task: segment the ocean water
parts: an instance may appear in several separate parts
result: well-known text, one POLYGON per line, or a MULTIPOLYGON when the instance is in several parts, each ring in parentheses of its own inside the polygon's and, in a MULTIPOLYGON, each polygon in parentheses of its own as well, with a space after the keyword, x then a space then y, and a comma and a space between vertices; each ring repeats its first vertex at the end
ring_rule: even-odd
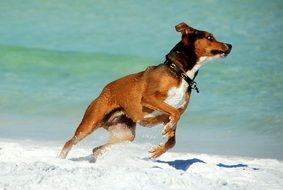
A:
MULTIPOLYGON (((177 143, 174 151, 228 154, 283 159, 283 40, 283 2, 279 0, 237 0, 226 1, 216 0, 188 1, 184 0, 174 1, 165 0, 133 1, 128 0, 120 1, 99 1, 92 0, 78 1, 56 0, 44 1, 0 1, 0 138, 41 140, 46 141, 57 141, 63 144, 74 132, 86 108, 108 82, 130 73, 141 71, 150 65, 156 65, 164 61, 164 56, 180 39, 180 34, 175 32, 174 26, 180 22, 184 21, 196 28, 212 32, 218 40, 233 44, 233 51, 226 59, 213 61, 202 68, 197 78, 200 94, 193 92, 189 107, 181 119, 177 131, 177 143)), ((136 142, 158 143, 165 140, 161 137, 162 126, 149 129, 138 127, 136 142)), ((94 146, 106 140, 108 136, 102 129, 91 135, 85 142, 94 146)))

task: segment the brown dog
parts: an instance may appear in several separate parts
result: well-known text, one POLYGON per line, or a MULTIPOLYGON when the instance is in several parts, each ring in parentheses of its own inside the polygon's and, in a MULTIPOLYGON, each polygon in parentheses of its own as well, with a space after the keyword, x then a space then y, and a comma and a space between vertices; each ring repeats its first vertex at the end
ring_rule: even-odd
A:
POLYGON ((168 139, 166 143, 155 147, 150 151, 152 158, 156 158, 175 145, 175 134, 177 123, 188 105, 192 88, 197 90, 196 84, 193 80, 202 65, 213 58, 225 57, 230 53, 232 46, 216 40, 211 33, 195 29, 189 26, 185 23, 181 23, 175 26, 177 31, 182 33, 182 39, 170 52, 166 57, 165 64, 161 64, 157 66, 149 67, 144 71, 126 76, 110 83, 105 87, 99 96, 88 107, 82 120, 73 137, 64 146, 60 154, 60 158, 65 158, 72 147, 96 129, 102 127, 109 131, 110 135, 108 143, 94 149, 93 152, 96 158, 106 146, 125 141, 133 141, 135 137, 135 128, 137 123, 147 127, 162 123, 165 124, 163 133, 168 139))

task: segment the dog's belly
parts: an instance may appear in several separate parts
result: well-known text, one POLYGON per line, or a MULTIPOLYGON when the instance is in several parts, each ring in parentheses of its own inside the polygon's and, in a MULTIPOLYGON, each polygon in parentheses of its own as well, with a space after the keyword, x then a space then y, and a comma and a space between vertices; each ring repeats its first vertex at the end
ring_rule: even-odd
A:
POLYGON ((169 115, 161 113, 160 114, 160 115, 144 118, 143 120, 138 122, 141 125, 145 127, 150 127, 154 126, 158 124, 165 123, 169 122, 169 115))

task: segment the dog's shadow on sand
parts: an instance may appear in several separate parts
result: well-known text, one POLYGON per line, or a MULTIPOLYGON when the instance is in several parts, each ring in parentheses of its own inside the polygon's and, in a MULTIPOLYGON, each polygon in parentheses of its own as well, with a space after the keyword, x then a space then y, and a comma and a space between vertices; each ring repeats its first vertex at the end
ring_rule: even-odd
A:
MULTIPOLYGON (((193 158, 193 159, 182 160, 166 161, 158 160, 154 162, 160 163, 164 163, 167 164, 171 166, 177 170, 187 171, 193 164, 199 163, 206 164, 204 161, 197 158, 193 158)), ((249 165, 243 164, 235 164, 231 165, 220 163, 215 165, 222 168, 247 168, 248 166, 249 165)), ((253 168, 253 170, 260 170, 257 168, 253 168)))
POLYGON ((182 170, 185 171, 189 169, 193 164, 198 163, 205 163, 203 164, 207 163, 202 160, 196 158, 192 158, 194 159, 180 160, 168 161, 156 160, 157 163, 164 163, 169 165, 173 167, 178 170, 182 170))
MULTIPOLYGON (((202 160, 197 158, 192 158, 194 159, 181 160, 165 161, 159 160, 155 160, 154 162, 163 164, 167 164, 176 169, 177 170, 187 171, 193 164, 199 163, 206 164, 206 162, 202 160)), ((90 155, 76 158, 70 158, 69 160, 77 162, 86 161, 91 162, 89 163, 94 163, 97 161, 91 153, 90 155)), ((243 169, 248 168, 248 165, 244 164, 232 164, 232 165, 221 163, 219 163, 215 166, 222 168, 241 168, 243 169)), ((151 160, 148 158, 143 158, 143 160, 151 160)), ((259 170, 259 168, 251 168, 254 170, 259 170)), ((160 168, 157 166, 156 166, 156 167, 160 168)))
POLYGON ((94 154, 89 154, 91 155, 76 158, 70 158, 69 160, 77 162, 86 161, 90 162, 91 163, 95 163, 96 161, 96 160, 93 155, 94 154))

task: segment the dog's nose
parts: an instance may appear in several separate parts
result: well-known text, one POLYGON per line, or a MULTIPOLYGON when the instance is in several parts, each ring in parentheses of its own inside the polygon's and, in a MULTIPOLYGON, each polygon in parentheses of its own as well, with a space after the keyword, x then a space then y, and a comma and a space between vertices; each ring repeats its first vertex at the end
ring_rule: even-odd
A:
POLYGON ((231 52, 232 46, 231 44, 226 44, 227 48, 228 46, 227 54, 229 54, 231 52))
POLYGON ((230 51, 232 49, 232 45, 230 44, 225 44, 229 47, 230 51))

